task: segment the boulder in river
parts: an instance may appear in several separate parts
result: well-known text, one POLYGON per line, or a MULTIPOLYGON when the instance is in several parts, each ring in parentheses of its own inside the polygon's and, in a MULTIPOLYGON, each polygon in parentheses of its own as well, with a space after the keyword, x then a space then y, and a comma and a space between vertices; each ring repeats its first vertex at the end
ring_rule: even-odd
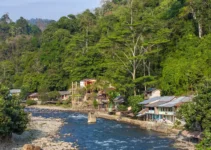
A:
POLYGON ((88 123, 96 123, 96 117, 95 113, 91 112, 89 112, 88 115, 88 123))
POLYGON ((23 148, 21 149, 24 150, 42 150, 39 146, 35 146, 30 144, 25 144, 23 148))

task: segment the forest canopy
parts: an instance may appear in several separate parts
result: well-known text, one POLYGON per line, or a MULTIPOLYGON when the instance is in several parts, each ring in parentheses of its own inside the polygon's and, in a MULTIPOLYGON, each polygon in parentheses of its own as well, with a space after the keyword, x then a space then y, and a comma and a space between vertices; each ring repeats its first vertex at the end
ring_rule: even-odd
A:
POLYGON ((20 88, 30 93, 44 90, 49 91, 67 90, 70 86, 71 82, 79 81, 85 78, 90 78, 103 79, 107 80, 119 90, 123 94, 127 96, 140 94, 149 87, 154 87, 162 89, 162 94, 169 95, 184 95, 196 93, 197 89, 196 87, 210 77, 211 51, 211 33, 210 13, 211 2, 208 0, 203 1, 191 0, 160 0, 158 1, 150 0, 117 0, 107 1, 105 0, 101 7, 97 8, 93 11, 87 10, 77 15, 70 14, 62 17, 57 21, 50 23, 43 32, 35 25, 31 25, 27 20, 22 17, 15 22, 12 21, 7 14, 3 15, 0 20, 0 82, 12 88, 20 88))

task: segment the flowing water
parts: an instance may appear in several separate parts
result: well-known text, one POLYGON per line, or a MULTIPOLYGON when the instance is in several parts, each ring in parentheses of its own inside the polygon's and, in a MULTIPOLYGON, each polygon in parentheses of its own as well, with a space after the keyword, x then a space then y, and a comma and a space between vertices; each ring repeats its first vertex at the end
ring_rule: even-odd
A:
POLYGON ((104 119, 97 118, 97 124, 87 124, 87 115, 79 113, 71 112, 54 111, 50 110, 34 109, 26 109, 27 111, 32 112, 33 116, 40 116, 48 118, 52 117, 53 118, 62 118, 65 122, 64 126, 60 129, 59 133, 60 137, 57 140, 68 142, 73 142, 78 144, 80 150, 138 150, 173 150, 176 148, 171 147, 173 140, 165 137, 158 133, 146 130, 141 129, 137 126, 104 119))

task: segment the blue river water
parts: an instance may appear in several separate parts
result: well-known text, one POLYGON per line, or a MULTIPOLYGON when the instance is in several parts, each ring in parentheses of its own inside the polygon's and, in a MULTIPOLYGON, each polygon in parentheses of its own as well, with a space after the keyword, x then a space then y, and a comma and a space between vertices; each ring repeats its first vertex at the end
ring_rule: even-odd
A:
POLYGON ((57 140, 68 142, 73 142, 78 144, 80 150, 176 150, 171 145, 175 142, 171 139, 167 138, 161 134, 154 132, 146 130, 141 129, 137 126, 104 119, 98 118, 96 124, 87 124, 87 115, 79 113, 71 112, 67 112, 47 110, 39 109, 26 109, 26 111, 32 112, 32 116, 41 116, 47 118, 62 118, 65 122, 65 123, 58 133, 60 137, 57 140))

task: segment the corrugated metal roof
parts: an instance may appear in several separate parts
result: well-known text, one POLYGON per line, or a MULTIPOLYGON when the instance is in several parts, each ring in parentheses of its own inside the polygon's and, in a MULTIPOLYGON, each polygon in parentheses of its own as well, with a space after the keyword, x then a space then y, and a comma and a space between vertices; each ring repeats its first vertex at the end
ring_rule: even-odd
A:
POLYGON ((33 93, 28 96, 30 97, 34 97, 38 96, 38 93, 33 93))
POLYGON ((182 99, 182 102, 188 102, 192 100, 192 98, 190 97, 184 97, 186 98, 182 99))
POLYGON ((157 106, 160 107, 173 107, 180 103, 182 103, 190 101, 190 97, 185 97, 184 96, 180 97, 176 98, 176 99, 164 104, 157 106))
POLYGON ((115 98, 114 101, 116 103, 124 103, 125 102, 125 98, 121 96, 119 96, 115 98))
POLYGON ((11 89, 10 92, 12 94, 20 93, 21 91, 21 89, 11 89))
POLYGON ((144 105, 148 104, 155 101, 159 100, 161 97, 155 97, 147 100, 143 100, 145 101, 139 103, 141 106, 141 104, 144 105))
POLYGON ((147 106, 145 107, 157 107, 159 105, 164 104, 174 99, 176 97, 174 96, 164 96, 162 97, 158 97, 152 98, 148 100, 146 100, 138 104, 142 104, 145 105, 147 106), (150 105, 146 105, 147 104, 148 104, 150 105), (150 104, 148 103, 152 103, 150 104))
POLYGON ((176 97, 174 96, 165 96, 161 97, 162 98, 158 101, 163 101, 168 102, 174 99, 176 97))
POLYGON ((146 105, 144 106, 146 107, 157 107, 158 106, 166 103, 166 101, 159 101, 146 105))

